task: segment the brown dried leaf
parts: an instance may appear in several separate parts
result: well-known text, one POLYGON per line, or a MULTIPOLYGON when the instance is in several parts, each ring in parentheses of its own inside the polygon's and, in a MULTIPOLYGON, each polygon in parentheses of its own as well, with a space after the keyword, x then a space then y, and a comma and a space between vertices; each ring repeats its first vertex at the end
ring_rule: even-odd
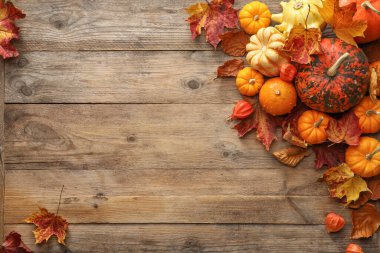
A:
MULTIPOLYGON (((369 191, 364 191, 366 192, 361 192, 358 200, 354 201, 349 204, 348 205, 349 209, 350 208, 356 209, 359 208, 368 202, 371 197, 372 193, 369 191)), ((347 204, 347 200, 346 197, 343 203, 346 204, 347 204)))
POLYGON ((377 74, 376 69, 372 67, 371 69, 370 67, 370 82, 369 95, 371 99, 375 104, 377 100, 379 86, 378 85, 378 78, 377 74))
POLYGON ((351 239, 355 239, 366 238, 371 237, 378 229, 380 225, 380 214, 379 214, 375 205, 368 203, 356 210, 353 210, 351 214, 352 216, 352 220, 353 226, 351 235, 351 239))
POLYGON ((283 138, 286 141, 291 144, 302 148, 306 148, 308 147, 308 143, 307 143, 303 140, 297 136, 293 134, 290 128, 290 124, 289 123, 287 131, 284 133, 283 138))
POLYGON ((243 31, 229 31, 219 36, 221 40, 221 46, 224 52, 228 55, 237 57, 244 56, 246 52, 246 46, 249 42, 249 35, 248 35, 243 31))
POLYGON ((315 153, 316 156, 315 161, 315 168, 317 169, 321 169, 325 164, 328 168, 336 166, 344 162, 345 158, 345 152, 347 148, 347 144, 339 144, 323 143, 325 144, 318 145, 314 145, 312 148, 315 153))
POLYGON ((343 116, 339 120, 331 119, 327 128, 326 131, 328 138, 331 142, 338 143, 344 142, 350 145, 359 145, 359 141, 361 133, 361 129, 359 125, 359 120, 357 116, 352 112, 354 111, 350 111, 343 114, 343 116))
POLYGON ((371 62, 380 61, 380 49, 379 51, 380 45, 380 39, 377 40, 373 42, 362 45, 360 45, 362 49, 368 58, 369 62, 371 62))
POLYGON ((244 61, 241 59, 233 59, 225 62, 223 65, 218 67, 217 72, 217 77, 236 77, 239 71, 244 68, 244 61))
POLYGON ((306 149, 299 147, 292 146, 275 152, 273 154, 280 162, 284 164, 292 167, 296 167, 302 160, 304 157, 310 155, 310 154, 307 149, 306 149))
POLYGON ((373 177, 368 179, 367 183, 368 185, 368 187, 372 192, 371 200, 379 200, 380 198, 380 174, 379 176, 373 177))

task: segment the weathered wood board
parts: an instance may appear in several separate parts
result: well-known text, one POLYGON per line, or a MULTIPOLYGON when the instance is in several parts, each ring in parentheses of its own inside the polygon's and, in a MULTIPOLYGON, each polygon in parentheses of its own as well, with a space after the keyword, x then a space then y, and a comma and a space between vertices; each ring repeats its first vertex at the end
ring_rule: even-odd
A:
MULTIPOLYGON (((239 99, 233 80, 214 80, 216 67, 231 58, 211 47, 201 38, 193 42, 187 26, 184 8, 197 1, 191 0, 27 0, 14 0, 15 5, 26 11, 27 18, 19 22, 22 31, 20 40, 16 44, 21 50, 21 56, 1 63, 0 70, 1 95, 0 114, 5 120, 0 129, 5 153, 5 166, 0 169, 6 175, 0 179, 4 190, 0 192, 1 229, 6 233, 15 230, 21 233, 25 242, 38 253, 180 252, 332 252, 343 252, 349 241, 350 225, 340 233, 330 235, 325 232, 323 221, 327 212, 334 211, 350 219, 349 211, 329 198, 326 186, 316 181, 324 171, 313 170, 314 156, 309 156, 296 168, 285 167, 272 157, 256 139, 254 133, 241 140, 225 121, 235 101, 239 99), (34 246, 33 227, 22 221, 40 205, 54 211, 57 207, 61 185, 65 185, 60 213, 71 222, 65 247, 53 241, 41 246, 34 246)), ((367 253, 379 252, 380 238, 376 235, 371 239, 359 241, 367 253)), ((273 12, 280 12, 279 0, 266 1, 273 12)), ((271 151, 284 147, 286 143, 276 142, 271 151)), ((239 8, 249 0, 237 0, 236 4, 239 8)))

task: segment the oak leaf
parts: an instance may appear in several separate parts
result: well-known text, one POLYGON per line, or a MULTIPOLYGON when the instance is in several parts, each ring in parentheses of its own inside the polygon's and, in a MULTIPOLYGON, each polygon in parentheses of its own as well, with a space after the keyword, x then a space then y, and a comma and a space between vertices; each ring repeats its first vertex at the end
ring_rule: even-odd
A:
POLYGON ((331 197, 341 199, 345 198, 345 201, 348 205, 358 200, 362 192, 370 192, 370 190, 368 189, 366 181, 359 176, 354 175, 353 171, 349 168, 347 164, 344 163, 336 167, 332 167, 325 172, 323 176, 323 180, 327 183, 331 197))
POLYGON ((313 28, 305 29, 303 24, 298 24, 293 27, 285 43, 283 50, 288 53, 292 61, 302 64, 308 64, 311 60, 310 55, 317 54, 321 53, 322 49, 320 45, 322 34, 320 28, 313 28))
POLYGON ((309 155, 309 154, 308 150, 300 147, 292 146, 291 147, 285 148, 281 150, 274 152, 273 151, 273 155, 277 158, 277 160, 284 164, 292 167, 296 167, 302 160, 305 157, 309 155))
POLYGON ((351 111, 343 114, 343 115, 339 120, 331 119, 328 126, 326 130, 327 135, 329 140, 335 143, 339 143, 344 142, 349 145, 353 145, 355 146, 359 145, 360 136, 362 132, 359 123, 358 117, 351 111))
POLYGON ((25 16, 22 11, 17 8, 10 2, 6 2, 0 1, 0 54, 4 59, 12 57, 16 57, 20 54, 15 47, 10 43, 14 39, 19 39, 19 28, 15 25, 15 20, 24 18, 25 16))
POLYGON ((367 182, 368 186, 372 193, 371 198, 371 200, 379 200, 380 198, 380 176, 376 176, 376 177, 369 178, 367 182))
POLYGON ((329 24, 333 29, 337 37, 348 43, 352 45, 357 46, 354 37, 364 37, 364 31, 366 30, 367 26, 366 22, 362 20, 357 20, 353 19, 356 12, 356 4, 354 3, 349 4, 342 7, 339 6, 339 0, 323 0, 323 7, 319 9, 320 14, 327 24, 329 24))
POLYGON ((319 169, 326 165, 328 168, 336 166, 344 162, 345 158, 345 151, 347 147, 347 145, 343 144, 339 144, 323 143, 325 144, 315 145, 312 148, 316 156, 315 161, 315 169, 319 169))
POLYGON ((249 38, 251 38, 243 31, 229 31, 220 36, 221 42, 221 46, 224 52, 225 53, 229 55, 238 57, 240 56, 244 56, 246 52, 246 46, 249 42, 249 38))
POLYGON ((370 82, 369 95, 371 100, 375 103, 376 103, 379 90, 380 87, 378 86, 379 82, 377 73, 376 69, 372 67, 370 70, 370 82))
POLYGON ((217 77, 236 77, 239 71, 244 68, 244 61, 241 59, 234 59, 226 61, 222 66, 220 66, 218 67, 217 72, 217 77))
POLYGON ((0 253, 33 253, 23 242, 21 239, 21 235, 15 232, 10 232, 9 235, 7 235, 5 240, 1 246, 0 247, 0 253))
POLYGON ((266 113, 256 99, 254 106, 254 113, 247 118, 241 121, 233 127, 238 131, 239 137, 244 137, 248 133, 255 129, 256 129, 257 133, 257 138, 263 143, 267 150, 269 150, 272 142, 277 139, 275 134, 277 123, 275 117, 266 113))
POLYGON ((204 28, 206 35, 206 39, 215 49, 220 41, 219 35, 223 34, 225 28, 236 28, 238 24, 238 20, 237 11, 233 8, 234 0, 212 0, 209 4, 203 3, 198 3, 189 7, 186 9, 189 15, 191 15, 187 20, 190 24, 190 31, 191 29, 193 40, 202 33, 202 28, 204 28))
POLYGON ((380 225, 380 214, 379 214, 375 205, 368 203, 366 204, 360 208, 351 212, 352 218, 353 227, 352 229, 351 238, 354 239, 367 238, 372 236, 378 229, 380 225))
POLYGON ((36 244, 42 243, 44 240, 46 243, 53 234, 57 237, 60 244, 64 244, 64 242, 66 235, 66 231, 69 225, 67 221, 63 218, 53 213, 48 212, 46 208, 40 208, 39 212, 33 213, 30 217, 25 220, 27 223, 31 223, 35 224, 37 228, 33 231, 36 240, 36 244))

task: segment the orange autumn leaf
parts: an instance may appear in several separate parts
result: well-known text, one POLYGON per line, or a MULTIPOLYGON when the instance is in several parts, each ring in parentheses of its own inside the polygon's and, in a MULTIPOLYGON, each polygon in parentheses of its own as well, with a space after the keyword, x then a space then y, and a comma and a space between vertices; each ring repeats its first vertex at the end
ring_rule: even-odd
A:
POLYGON ((357 46, 354 37, 364 37, 364 31, 366 30, 367 26, 366 22, 362 20, 352 20, 356 12, 356 4, 354 3, 349 4, 342 7, 339 6, 339 0, 323 0, 323 7, 319 9, 320 14, 327 24, 329 24, 333 29, 337 37, 348 43, 352 45, 357 46))
POLYGON ((356 210, 353 210, 351 214, 352 216, 352 220, 353 226, 351 236, 352 240, 353 239, 367 238, 372 236, 378 229, 380 225, 380 214, 379 214, 375 205, 368 203, 356 210))
POLYGON ((373 67, 371 67, 370 70, 370 82, 369 95, 371 100, 375 103, 376 103, 379 89, 378 82, 378 77, 376 69, 373 67))
POLYGON ((249 42, 249 38, 251 38, 243 31, 229 31, 219 36, 221 40, 221 46, 224 52, 229 55, 238 57, 240 56, 244 56, 246 52, 246 46, 249 42))
POLYGON ((303 25, 299 24, 293 27, 290 33, 288 38, 285 43, 283 50, 288 53, 292 61, 302 64, 308 64, 311 60, 310 55, 317 54, 321 53, 321 48, 320 43, 322 34, 320 28, 313 28, 305 29, 303 25))
POLYGON ((31 223, 35 224, 37 228, 33 231, 36 240, 36 244, 42 243, 44 241, 48 241, 51 236, 54 235, 58 238, 59 243, 63 244, 66 236, 66 231, 68 227, 68 222, 63 218, 53 213, 48 212, 46 208, 40 208, 40 211, 32 214, 30 217, 25 220, 27 223, 31 223))
POLYGON ((4 242, 3 243, 0 247, 0 253, 33 253, 23 242, 21 239, 21 235, 15 232, 10 232, 6 237, 4 242))
POLYGON ((236 28, 238 24, 238 20, 237 11, 233 8, 234 0, 212 0, 209 4, 203 3, 198 3, 187 8, 187 11, 190 16, 187 20, 190 25, 190 31, 191 29, 193 40, 202 33, 202 29, 204 28, 206 35, 206 41, 210 43, 215 49, 220 41, 219 35, 223 34, 225 28, 236 28))
POLYGON ((244 68, 244 61, 241 59, 234 59, 226 61, 222 66, 220 66, 218 67, 217 72, 217 77, 236 77, 239 71, 244 68))
POLYGON ((19 39, 19 28, 15 24, 15 20, 24 18, 25 16, 22 11, 18 9, 9 1, 5 3, 2 1, 0 1, 0 54, 4 59, 12 57, 15 57, 19 55, 19 53, 15 47, 10 43, 14 39, 19 39))
POLYGON ((296 167, 303 159, 305 157, 309 155, 311 155, 310 154, 307 149, 295 146, 290 146, 292 147, 285 148, 281 150, 274 152, 273 153, 277 160, 284 164, 292 167, 296 167))

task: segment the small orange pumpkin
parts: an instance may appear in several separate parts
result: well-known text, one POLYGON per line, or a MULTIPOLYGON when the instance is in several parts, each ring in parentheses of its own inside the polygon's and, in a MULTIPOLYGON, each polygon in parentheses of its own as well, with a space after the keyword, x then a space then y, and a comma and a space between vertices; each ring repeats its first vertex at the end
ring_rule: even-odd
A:
POLYGON ((380 174, 380 145, 379 141, 373 138, 369 137, 361 137, 358 146, 349 146, 346 151, 345 156, 346 162, 353 172, 358 175, 365 178, 370 177, 376 176, 376 175, 380 174))
POLYGON ((303 113, 299 118, 297 123, 297 127, 300 137, 310 144, 317 144, 325 142, 327 139, 326 127, 327 129, 330 120, 329 116, 323 113, 313 110, 308 110, 303 113))
POLYGON ((358 118, 359 120, 359 124, 361 128, 363 133, 375 133, 379 131, 380 131, 380 100, 376 100, 375 104, 370 98, 371 97, 364 97, 358 105, 354 107, 353 111, 358 118))
POLYGON ((274 116, 286 114, 291 112, 291 110, 295 107, 297 100, 297 96, 296 91, 293 85, 282 80, 278 77, 272 78, 266 81, 260 91, 259 96, 259 101, 264 110, 268 113, 274 116))
POLYGON ((258 94, 259 90, 260 90, 264 83, 264 78, 262 74, 255 70, 250 67, 243 68, 245 69, 240 70, 237 76, 236 81, 236 85, 239 91, 242 95, 251 96, 258 94))
POLYGON ((241 28, 247 33, 250 34, 256 34, 257 32, 260 28, 264 28, 269 26, 271 21, 271 13, 268 8, 267 5, 261 2, 257 1, 253 1, 245 5, 241 10, 239 14, 239 19, 241 28))

